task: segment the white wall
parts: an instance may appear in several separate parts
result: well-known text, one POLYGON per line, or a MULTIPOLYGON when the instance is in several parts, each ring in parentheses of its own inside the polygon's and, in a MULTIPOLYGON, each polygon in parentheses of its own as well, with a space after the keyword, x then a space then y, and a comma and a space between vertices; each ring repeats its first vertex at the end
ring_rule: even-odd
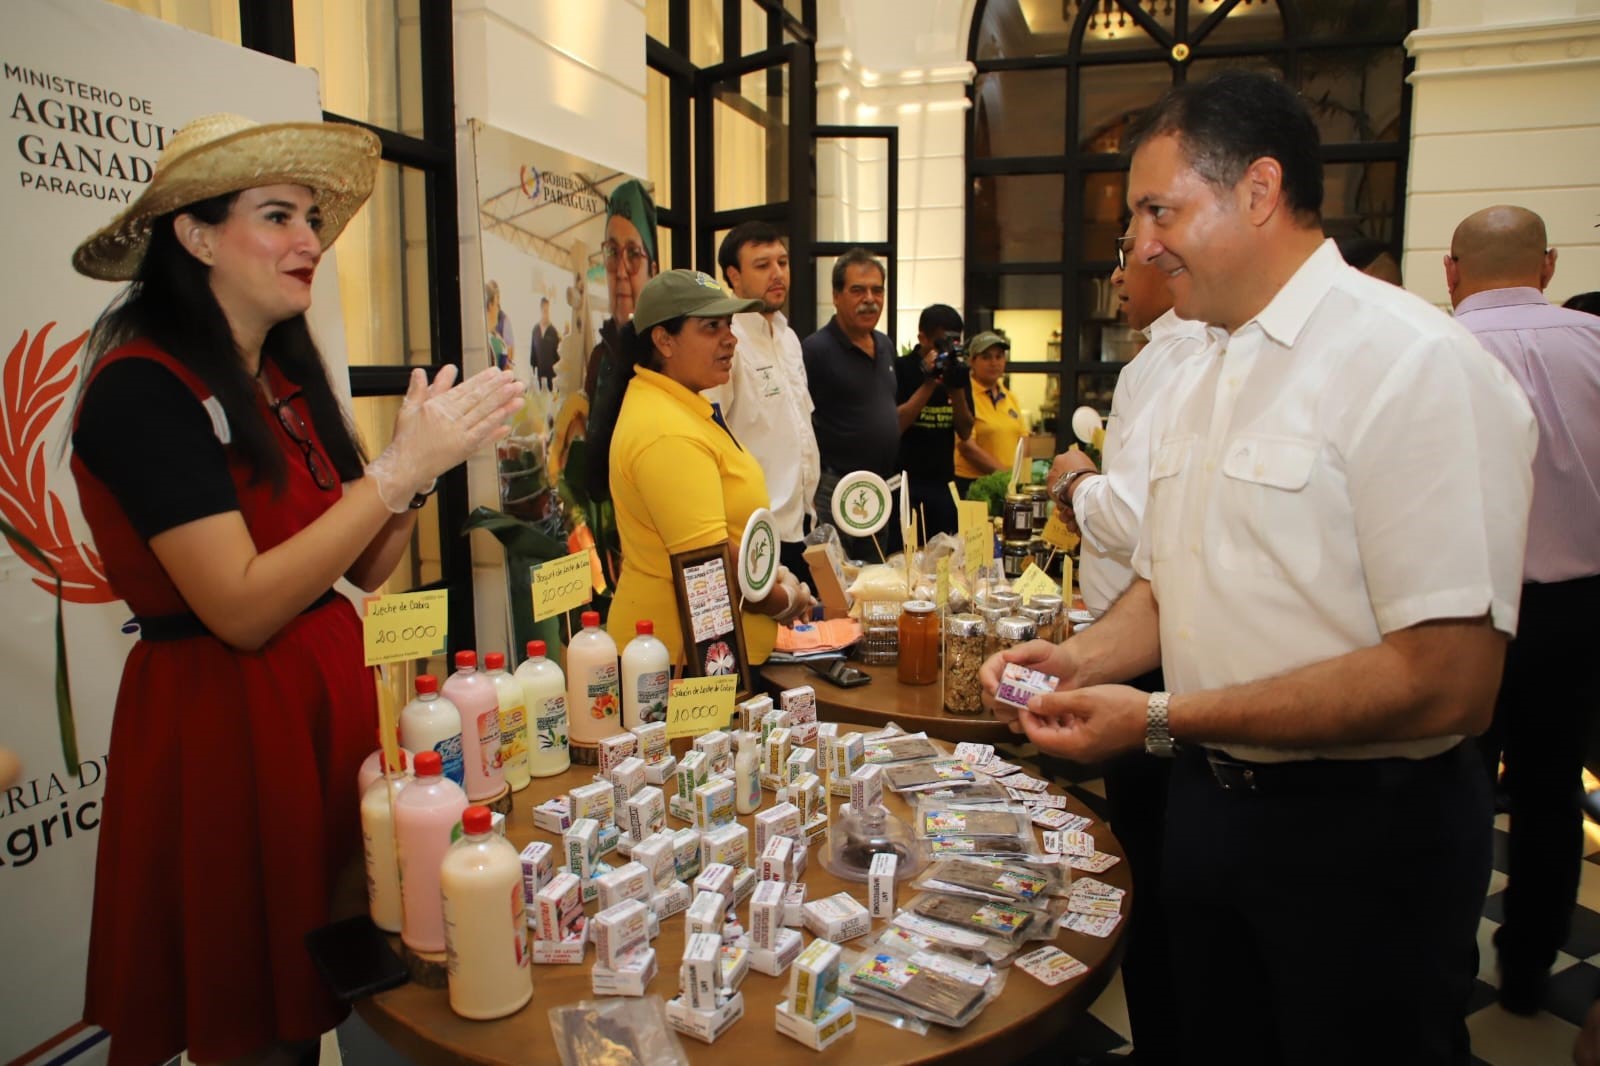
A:
POLYGON ((1411 154, 1406 221, 1404 276, 1408 288, 1442 305, 1448 304, 1441 264, 1455 226, 1469 213, 1497 203, 1513 203, 1538 212, 1548 225, 1550 243, 1559 249, 1557 272, 1547 294, 1558 302, 1575 293, 1600 289, 1600 168, 1600 0, 1432 0, 1423 4, 1418 29, 1406 41, 1415 59, 1411 154))

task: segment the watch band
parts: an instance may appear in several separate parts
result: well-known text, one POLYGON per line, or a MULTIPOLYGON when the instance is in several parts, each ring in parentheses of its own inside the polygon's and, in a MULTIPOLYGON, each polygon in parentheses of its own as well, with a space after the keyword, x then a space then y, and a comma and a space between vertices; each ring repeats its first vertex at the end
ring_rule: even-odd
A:
POLYGON ((1145 747, 1147 753, 1154 756, 1169 758, 1175 754, 1174 745, 1170 732, 1168 711, 1170 694, 1166 692, 1155 692, 1150 694, 1147 704, 1145 747))
POLYGON ((1078 478, 1095 473, 1091 470, 1079 469, 1068 472, 1060 477, 1050 488, 1049 493, 1053 500, 1064 508, 1071 509, 1072 505, 1071 492, 1078 478))

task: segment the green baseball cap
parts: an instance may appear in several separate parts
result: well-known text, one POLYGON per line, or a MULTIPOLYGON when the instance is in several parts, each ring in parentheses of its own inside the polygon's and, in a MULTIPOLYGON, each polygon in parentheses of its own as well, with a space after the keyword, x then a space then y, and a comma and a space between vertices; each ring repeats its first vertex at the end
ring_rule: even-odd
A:
POLYGON ((997 332, 991 331, 983 331, 976 336, 967 344, 966 349, 969 355, 978 355, 997 345, 1009 351, 1011 346, 1009 341, 997 332))
POLYGON ((717 281, 706 273, 685 269, 675 269, 658 274, 644 285, 638 296, 632 321, 636 330, 640 332, 679 316, 714 318, 763 309, 765 303, 759 299, 741 299, 729 297, 717 281))

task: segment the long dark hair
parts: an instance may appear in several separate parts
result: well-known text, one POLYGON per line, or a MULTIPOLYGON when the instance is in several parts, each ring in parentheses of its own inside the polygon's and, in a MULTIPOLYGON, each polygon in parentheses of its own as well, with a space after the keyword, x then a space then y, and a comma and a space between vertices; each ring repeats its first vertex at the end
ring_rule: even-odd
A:
MULTIPOLYGON (((659 371, 661 363, 648 331, 641 336, 631 321, 618 332, 618 359, 613 359, 610 349, 603 352, 599 379, 585 434, 585 482, 592 500, 610 500, 609 465, 609 450, 628 384, 639 366, 659 371)), ((656 324, 674 336, 679 335, 687 320, 687 316, 678 316, 656 324)))
MULTIPOLYGON (((174 223, 178 214, 189 214, 212 226, 226 219, 240 193, 234 192, 191 204, 154 221, 148 248, 134 279, 98 318, 91 332, 83 381, 87 382, 96 364, 110 351, 133 340, 147 339, 193 372, 222 404, 231 432, 231 442, 252 466, 255 479, 266 479, 280 492, 285 484, 285 459, 269 423, 258 414, 256 382, 245 368, 226 317, 210 288, 207 267, 187 251, 177 239, 174 223)), ((301 393, 321 443, 341 481, 359 477, 364 463, 363 451, 334 394, 324 364, 302 314, 275 325, 264 338, 261 359, 272 360, 301 393)))

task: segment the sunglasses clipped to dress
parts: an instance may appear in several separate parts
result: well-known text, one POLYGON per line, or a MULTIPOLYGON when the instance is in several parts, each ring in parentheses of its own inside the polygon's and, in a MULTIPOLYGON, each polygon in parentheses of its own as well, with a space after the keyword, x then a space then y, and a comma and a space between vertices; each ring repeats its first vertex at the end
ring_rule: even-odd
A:
POLYGON ((337 483, 325 460, 313 443, 307 426, 301 415, 290 405, 295 396, 289 396, 269 403, 280 425, 301 451, 308 470, 319 489, 332 492, 337 483))

